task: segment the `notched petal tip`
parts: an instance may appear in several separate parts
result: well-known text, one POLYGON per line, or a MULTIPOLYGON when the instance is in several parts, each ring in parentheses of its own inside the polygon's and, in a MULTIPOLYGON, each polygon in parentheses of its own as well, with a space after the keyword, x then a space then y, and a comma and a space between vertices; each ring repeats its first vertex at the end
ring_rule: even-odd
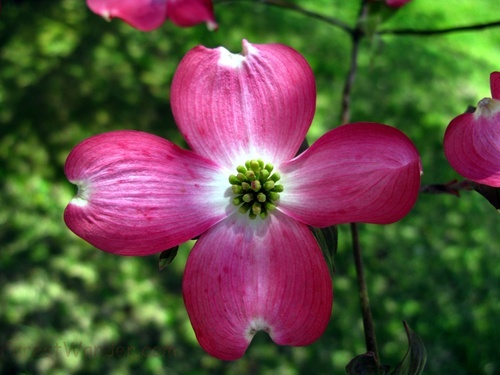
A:
POLYGON ((256 333, 260 331, 265 332, 271 337, 273 336, 273 333, 271 328, 267 322, 264 319, 260 318, 256 318, 251 321, 250 321, 248 329, 247 328, 246 338, 248 342, 251 342, 256 333))
POLYGON ((245 60, 245 55, 243 54, 235 54, 231 52, 225 48, 221 47, 219 47, 220 57, 219 55, 218 65, 221 66, 235 69, 240 68, 243 64, 245 60))
POLYGON ((219 51, 220 55, 218 62, 218 65, 236 69, 242 67, 246 59, 252 54, 258 54, 258 49, 253 46, 245 38, 242 42, 242 53, 233 53, 223 47, 219 47, 217 50, 219 51))
POLYGON ((71 200, 69 204, 72 204, 80 207, 84 207, 88 205, 89 204, 90 192, 90 187, 88 183, 87 182, 79 181, 69 181, 73 184, 76 185, 77 189, 77 193, 76 194, 71 200))
POLYGON ((474 111, 474 116, 475 118, 480 117, 490 117, 495 115, 500 112, 500 100, 498 100, 490 98, 483 98, 483 99, 479 101, 475 112, 474 111))

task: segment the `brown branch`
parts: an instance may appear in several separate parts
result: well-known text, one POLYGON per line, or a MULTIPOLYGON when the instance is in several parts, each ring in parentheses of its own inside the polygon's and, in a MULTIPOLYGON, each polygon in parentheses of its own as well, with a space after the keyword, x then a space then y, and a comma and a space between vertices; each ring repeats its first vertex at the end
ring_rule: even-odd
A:
POLYGON ((352 46, 350 66, 346 77, 342 95, 341 100, 341 123, 346 124, 350 122, 350 108, 351 92, 354 85, 357 70, 358 60, 359 48, 363 33, 361 29, 357 27, 351 34, 352 42, 352 46))
MULTIPOLYGON (((242 2, 255 3, 287 9, 323 22, 336 27, 352 35, 356 31, 350 25, 337 18, 328 16, 308 10, 295 4, 291 3, 286 0, 213 0, 214 4, 222 4, 226 5, 238 2, 242 2)), ((406 29, 381 30, 375 33, 378 35, 405 35, 428 36, 467 31, 481 30, 489 28, 500 27, 500 21, 494 21, 492 22, 462 26, 456 26, 447 28, 430 30, 406 29)))
POLYGON ((444 184, 434 184, 422 185, 420 188, 420 193, 433 194, 450 194, 456 196, 460 196, 460 190, 474 190, 473 182, 466 180, 461 181, 455 180, 451 181, 444 184))
POLYGON ((441 29, 429 30, 407 29, 381 30, 376 34, 383 35, 409 35, 426 36, 430 36, 450 33, 457 32, 470 31, 488 29, 486 28, 500 27, 500 21, 496 21, 494 22, 463 26, 459 26, 441 29))
POLYGON ((356 271, 358 284, 358 289, 361 309, 364 329, 365 341, 367 352, 372 352, 377 365, 380 363, 377 343, 369 299, 368 291, 364 274, 364 269, 362 261, 362 256, 359 241, 358 225, 355 223, 351 223, 350 225, 353 247, 353 251, 356 271))
POLYGON ((289 2, 285 0, 234 0, 230 1, 226 0, 214 0, 213 3, 216 4, 230 4, 238 2, 245 2, 256 3, 264 5, 272 6, 293 11, 300 14, 319 20, 328 24, 336 27, 350 34, 353 31, 351 26, 344 22, 336 18, 332 17, 326 16, 322 14, 311 11, 299 6, 289 2))

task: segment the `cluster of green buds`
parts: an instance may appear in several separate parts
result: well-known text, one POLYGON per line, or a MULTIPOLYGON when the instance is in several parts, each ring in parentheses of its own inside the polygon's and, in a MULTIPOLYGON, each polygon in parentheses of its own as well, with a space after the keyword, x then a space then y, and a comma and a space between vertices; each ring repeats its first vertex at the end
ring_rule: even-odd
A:
POLYGON ((276 202, 279 198, 279 193, 283 191, 283 186, 277 183, 281 177, 279 173, 272 173, 274 167, 270 163, 266 164, 261 160, 249 160, 243 165, 236 167, 238 174, 229 176, 229 181, 232 187, 232 190, 235 196, 231 202, 236 206, 240 206, 239 211, 244 214, 248 213, 250 218, 254 219, 258 216, 263 219, 267 217, 270 211, 276 210, 276 202))

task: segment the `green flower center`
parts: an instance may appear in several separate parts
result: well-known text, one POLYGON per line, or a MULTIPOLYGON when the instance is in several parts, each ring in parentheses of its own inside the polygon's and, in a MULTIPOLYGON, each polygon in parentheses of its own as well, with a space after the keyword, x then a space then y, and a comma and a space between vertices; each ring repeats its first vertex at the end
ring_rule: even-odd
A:
POLYGON ((281 177, 279 173, 272 173, 274 167, 270 164, 266 164, 261 160, 249 160, 243 165, 236 167, 238 174, 229 176, 229 181, 231 185, 234 196, 232 202, 235 206, 239 206, 239 212, 243 214, 248 214, 251 219, 255 219, 258 216, 263 219, 267 217, 270 211, 276 210, 276 202, 279 198, 279 193, 284 190, 283 186, 277 183, 281 177))

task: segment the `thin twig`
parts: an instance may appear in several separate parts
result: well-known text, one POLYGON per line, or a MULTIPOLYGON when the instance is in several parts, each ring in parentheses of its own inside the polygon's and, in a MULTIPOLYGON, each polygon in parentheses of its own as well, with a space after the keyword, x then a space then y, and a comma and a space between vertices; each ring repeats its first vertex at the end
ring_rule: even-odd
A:
POLYGON ((359 46, 364 35, 362 24, 367 17, 369 8, 367 0, 361 0, 361 6, 356 23, 356 26, 350 33, 352 44, 351 57, 349 69, 345 80, 341 102, 341 123, 346 124, 350 122, 350 104, 351 92, 355 81, 358 65, 359 46))
MULTIPOLYGON (((351 26, 339 19, 308 10, 295 4, 289 2, 285 0, 213 0, 213 4, 232 4, 238 2, 257 3, 270 6, 278 7, 290 10, 321 21, 333 26, 337 27, 346 32, 352 34, 354 30, 351 26)), ((492 22, 462 26, 456 26, 447 28, 430 30, 406 29, 380 30, 375 33, 379 35, 405 35, 430 36, 464 31, 479 30, 496 27, 500 27, 500 21, 494 21, 492 22)))
POLYGON ((371 352, 374 354, 374 358, 377 364, 379 364, 379 356, 373 320, 371 310, 366 282, 364 274, 364 267, 363 267, 361 251, 359 241, 358 225, 355 223, 351 223, 350 225, 353 247, 353 251, 356 271, 358 284, 360 302, 363 321, 365 340, 367 352, 371 352))
MULTIPOLYGON (((351 35, 354 31, 351 26, 335 17, 331 17, 305 9, 295 4, 290 3, 285 0, 214 0, 213 4, 228 4, 240 2, 253 3, 258 3, 262 4, 290 10, 326 23, 336 27, 337 27, 351 35)), ((380 30, 375 33, 379 35, 405 35, 428 36, 447 34, 461 31, 482 30, 496 27, 500 27, 500 21, 492 21, 494 22, 489 22, 463 26, 454 26, 443 29, 426 30, 406 29, 380 30)))
POLYGON ((350 122, 350 105, 351 93, 355 80, 357 69, 358 61, 359 47, 361 40, 363 36, 363 32, 357 27, 351 34, 352 46, 350 66, 346 77, 342 95, 341 104, 341 123, 346 124, 350 122))
POLYGON ((457 180, 453 180, 443 184, 432 184, 422 185, 420 188, 420 193, 433 194, 450 194, 459 197, 460 195, 460 191, 465 190, 473 190, 474 186, 472 182, 468 180, 459 181, 457 180))
POLYGON ((350 34, 353 30, 348 24, 334 17, 325 16, 325 15, 308 10, 295 4, 289 2, 285 0, 234 0, 230 1, 224 0, 214 0, 213 3, 216 4, 230 4, 238 2, 248 2, 261 4, 271 6, 277 7, 290 10, 311 18, 319 20, 328 24, 336 27, 350 34))
POLYGON ((406 35, 429 36, 464 31, 479 30, 496 27, 500 27, 500 21, 496 21, 492 22, 479 24, 463 26, 457 26, 448 28, 431 30, 405 29, 383 30, 376 33, 380 35, 385 35, 389 34, 394 35, 406 35))

